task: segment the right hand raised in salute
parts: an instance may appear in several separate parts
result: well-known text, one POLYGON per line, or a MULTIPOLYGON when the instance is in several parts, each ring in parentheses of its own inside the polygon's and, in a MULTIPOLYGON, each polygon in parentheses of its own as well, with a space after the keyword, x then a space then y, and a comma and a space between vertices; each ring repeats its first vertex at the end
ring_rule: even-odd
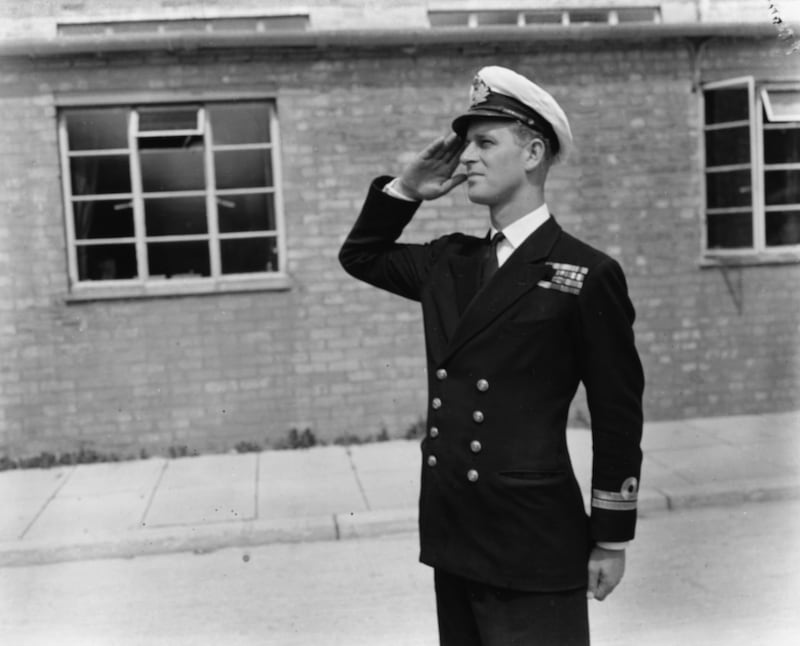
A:
POLYGON ((400 188, 405 195, 415 200, 433 200, 449 192, 468 178, 463 173, 453 174, 460 163, 460 157, 466 146, 466 142, 455 134, 451 133, 438 138, 422 151, 404 170, 399 178, 400 188))

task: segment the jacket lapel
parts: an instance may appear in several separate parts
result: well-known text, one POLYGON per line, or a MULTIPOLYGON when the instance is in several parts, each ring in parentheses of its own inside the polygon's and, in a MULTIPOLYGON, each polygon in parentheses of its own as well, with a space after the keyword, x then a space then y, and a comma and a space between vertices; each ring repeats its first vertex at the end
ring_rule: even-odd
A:
POLYGON ((482 247, 480 239, 476 239, 476 248, 469 253, 454 255, 436 269, 431 277, 431 289, 423 299, 424 308, 437 314, 426 322, 426 339, 432 359, 437 362, 442 358, 459 324, 460 319, 475 295, 481 263, 481 253, 482 247))
MULTIPOLYGON (((520 246, 494 275, 490 280, 471 300, 459 319, 452 333, 447 335, 449 341, 443 358, 449 357, 468 341, 488 326, 521 297, 533 288, 551 272, 551 267, 543 262, 549 255, 561 232, 560 225, 551 217, 520 246)), ((474 286, 477 280, 477 272, 480 266, 480 257, 472 259, 473 271, 469 285, 474 286)))

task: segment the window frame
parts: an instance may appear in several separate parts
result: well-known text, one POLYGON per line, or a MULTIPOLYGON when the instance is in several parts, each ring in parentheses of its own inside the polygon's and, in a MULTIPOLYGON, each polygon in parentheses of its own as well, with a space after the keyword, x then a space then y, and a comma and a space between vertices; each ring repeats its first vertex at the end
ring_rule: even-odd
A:
MULTIPOLYGON (((278 102, 274 93, 243 91, 195 93, 153 92, 148 93, 63 95, 55 97, 56 121, 61 166, 68 286, 67 301, 77 301, 267 290, 285 290, 291 288, 292 282, 288 272, 278 102), (198 110, 198 127, 202 127, 209 106, 215 103, 263 101, 269 110, 269 144, 256 144, 259 149, 270 150, 272 185, 270 190, 254 191, 272 194, 275 214, 275 242, 278 264, 275 271, 252 273, 222 274, 220 261, 221 241, 228 238, 251 237, 242 233, 220 236, 218 218, 207 214, 210 276, 159 278, 141 275, 135 278, 106 280, 79 280, 78 241, 75 228, 70 160, 72 156, 68 144, 65 112, 70 109, 119 108, 127 111, 127 148, 102 151, 127 154, 132 162, 140 153, 132 147, 134 138, 142 136, 135 128, 136 109, 152 106, 196 106, 198 110)), ((138 270, 141 274, 142 262, 147 253, 147 239, 144 226, 144 202, 147 192, 143 190, 138 163, 130 163, 131 197, 135 220, 134 241, 138 270)), ((216 210, 216 201, 227 193, 206 177, 203 188, 196 191, 204 194, 208 214, 216 210)), ((203 146, 204 168, 209 169, 210 158, 217 151, 232 148, 248 149, 248 144, 237 145, 216 144, 203 146)), ((155 135, 147 130, 145 137, 155 135)))
POLYGON ((701 265, 738 264, 762 264, 792 262, 800 262, 800 243, 794 245, 766 246, 766 213, 768 209, 765 200, 764 175, 767 165, 764 160, 764 104, 763 93, 769 90, 787 89, 800 90, 800 79, 758 80, 753 76, 748 75, 703 83, 699 95, 699 113, 701 121, 700 154, 703 181, 701 182, 702 204, 701 232, 702 248, 701 265), (736 248, 708 248, 708 214, 713 211, 723 211, 727 209, 709 209, 706 178, 708 173, 705 145, 705 134, 721 124, 708 125, 705 121, 706 92, 710 90, 731 89, 747 87, 748 93, 748 117, 747 122, 749 130, 751 187, 751 206, 752 246, 736 248))

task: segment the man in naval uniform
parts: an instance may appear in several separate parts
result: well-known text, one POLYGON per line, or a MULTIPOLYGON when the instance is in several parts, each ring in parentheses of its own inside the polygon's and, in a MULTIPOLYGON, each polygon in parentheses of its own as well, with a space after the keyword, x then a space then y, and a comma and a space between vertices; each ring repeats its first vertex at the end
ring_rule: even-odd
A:
POLYGON ((563 231, 545 204, 544 183, 552 165, 567 156, 573 141, 567 117, 552 96, 535 83, 508 69, 494 66, 480 69, 472 84, 469 109, 452 122, 452 133, 433 142, 396 178, 381 177, 373 181, 360 215, 339 253, 345 271, 369 284, 421 303, 425 330, 429 396, 426 435, 422 442, 422 471, 419 507, 420 561, 433 567, 440 641, 443 646, 584 645, 589 643, 587 598, 604 599, 620 581, 624 570, 626 545, 634 536, 641 455, 643 372, 633 338, 634 311, 619 263, 563 231), (464 182, 471 202, 488 206, 491 232, 483 238, 455 232, 422 245, 396 242, 422 201, 438 198, 464 182), (566 429, 569 407, 581 381, 586 389, 593 443, 591 513, 587 515, 567 450, 566 429))

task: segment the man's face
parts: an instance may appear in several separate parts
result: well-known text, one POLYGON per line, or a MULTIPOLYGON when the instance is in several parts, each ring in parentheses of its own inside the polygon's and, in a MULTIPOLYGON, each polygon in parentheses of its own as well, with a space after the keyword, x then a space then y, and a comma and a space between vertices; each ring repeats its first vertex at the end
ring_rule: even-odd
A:
POLYGON ((469 125, 466 135, 467 145, 461 157, 467 176, 467 190, 469 199, 473 202, 490 206, 500 205, 509 202, 526 181, 526 175, 524 163, 527 153, 526 148, 518 142, 512 129, 512 122, 494 119, 475 119, 469 125))

